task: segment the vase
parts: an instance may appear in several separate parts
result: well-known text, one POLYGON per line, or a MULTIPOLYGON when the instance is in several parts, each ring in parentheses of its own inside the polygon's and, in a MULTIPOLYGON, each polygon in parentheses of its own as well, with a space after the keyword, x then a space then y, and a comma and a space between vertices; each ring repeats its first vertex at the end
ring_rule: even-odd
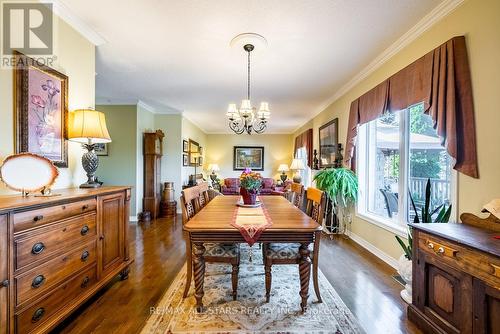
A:
POLYGON ((407 259, 405 255, 401 255, 398 261, 398 272, 405 282, 405 289, 400 292, 401 297, 406 303, 411 304, 412 302, 412 261, 407 259))
POLYGON ((257 194, 254 192, 252 192, 244 188, 240 188, 240 195, 242 196, 243 200, 243 204, 248 205, 254 205, 256 204, 256 200, 257 194))

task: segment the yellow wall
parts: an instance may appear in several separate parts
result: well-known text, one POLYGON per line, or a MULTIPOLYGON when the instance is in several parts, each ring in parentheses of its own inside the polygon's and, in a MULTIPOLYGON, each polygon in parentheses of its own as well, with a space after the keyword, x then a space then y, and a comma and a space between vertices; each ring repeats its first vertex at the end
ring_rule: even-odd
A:
MULTIPOLYGON (((182 137, 185 141, 191 139, 197 142, 203 149, 203 159, 205 159, 207 148, 206 146, 207 142, 207 134, 189 120, 183 117, 182 120, 182 137)), ((195 171, 194 167, 187 166, 189 167, 182 167, 182 183, 187 184, 189 180, 189 175, 194 175, 195 171)), ((203 168, 197 166, 196 173, 202 173, 203 168)), ((182 142, 178 143, 181 147, 182 142)), ((204 160, 203 163, 207 163, 204 160)))
MULTIPOLYGON (((79 108, 94 106, 95 80, 95 49, 94 45, 77 32, 65 22, 54 15, 54 53, 57 57, 54 67, 58 71, 67 75, 69 79, 68 104, 70 111, 79 108)), ((0 160, 3 160, 6 156, 14 153, 14 116, 13 93, 13 70, 0 69, 0 160)), ((69 142, 69 168, 59 168, 60 175, 54 187, 55 189, 76 186, 85 181, 86 177, 80 162, 82 151, 80 144, 69 142)), ((0 184, 0 193, 10 193, 3 184, 0 184)))
MULTIPOLYGON (((479 213, 482 205, 494 198, 500 198, 500 114, 499 110, 500 102, 500 67, 498 63, 500 56, 500 21, 498 16, 500 12, 500 0, 468 0, 398 53, 378 69, 298 130, 295 135, 312 126, 314 130, 314 144, 317 148, 318 127, 335 117, 339 117, 339 140, 345 144, 349 107, 352 101, 388 77, 454 36, 465 34, 468 48, 472 78, 475 112, 480 179, 474 179, 460 174, 458 180, 458 213, 467 212, 479 213)), ((356 217, 351 227, 353 232, 393 258, 399 257, 402 252, 394 239, 394 234, 356 217)))
POLYGON ((260 173, 265 177, 272 177, 279 180, 279 172, 277 172, 278 165, 283 163, 289 165, 291 164, 293 147, 293 135, 277 134, 243 135, 226 134, 209 134, 207 137, 207 147, 204 168, 207 168, 209 164, 214 163, 218 164, 221 170, 218 174, 220 178, 235 177, 240 175, 242 171, 233 171, 233 146, 264 146, 264 171, 260 173))

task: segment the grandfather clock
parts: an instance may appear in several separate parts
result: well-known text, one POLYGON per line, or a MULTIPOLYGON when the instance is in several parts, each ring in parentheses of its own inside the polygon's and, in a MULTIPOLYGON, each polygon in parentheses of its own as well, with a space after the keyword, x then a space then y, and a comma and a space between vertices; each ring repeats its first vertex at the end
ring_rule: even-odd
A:
POLYGON ((158 217, 160 208, 161 190, 161 160, 162 154, 164 133, 160 130, 155 131, 157 132, 148 132, 144 133, 143 149, 144 155, 144 187, 143 208, 143 212, 150 212, 151 218, 154 219, 158 217))

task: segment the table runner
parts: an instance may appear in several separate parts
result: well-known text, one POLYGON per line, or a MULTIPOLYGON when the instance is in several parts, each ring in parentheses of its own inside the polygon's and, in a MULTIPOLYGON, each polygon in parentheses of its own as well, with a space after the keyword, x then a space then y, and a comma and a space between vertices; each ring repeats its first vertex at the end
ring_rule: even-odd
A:
POLYGON ((234 213, 233 218, 231 225, 237 228, 247 243, 251 246, 256 242, 257 242, 262 232, 272 225, 271 220, 265 207, 264 207, 262 203, 259 207, 252 208, 242 207, 237 206, 234 213))

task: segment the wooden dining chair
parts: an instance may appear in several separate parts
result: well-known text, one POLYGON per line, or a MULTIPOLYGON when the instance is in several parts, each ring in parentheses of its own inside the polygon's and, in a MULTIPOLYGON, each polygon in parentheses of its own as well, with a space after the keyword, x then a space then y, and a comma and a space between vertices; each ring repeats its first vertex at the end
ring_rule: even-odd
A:
POLYGON ((304 192, 304 187, 302 184, 298 183, 292 183, 290 189, 291 196, 291 200, 292 204, 298 208, 302 207, 304 192))
POLYGON ((208 191, 209 199, 209 201, 212 201, 215 197, 220 196, 225 196, 222 193, 212 188, 211 187, 208 191))
POLYGON ((202 208, 206 206, 210 200, 208 190, 209 192, 209 186, 208 182, 202 182, 196 186, 198 188, 199 196, 199 202, 200 208, 202 208))
MULTIPOLYGON (((232 295, 234 301, 237 297, 238 278, 240 259, 240 253, 239 244, 205 243, 204 244, 205 249, 204 258, 206 263, 226 263, 232 265, 232 295)), ((199 203, 200 195, 200 188, 196 187, 193 187, 182 190, 180 199, 182 211, 183 224, 187 223, 201 208, 199 203)), ((188 235, 186 235, 186 246, 187 268, 186 284, 184 289, 183 298, 187 297, 191 284, 193 271, 192 262, 192 246, 188 235)))
MULTIPOLYGON (((299 243, 265 243, 263 252, 264 256, 266 295, 266 302, 270 301, 270 295, 272 279, 272 264, 280 265, 284 264, 289 265, 294 264, 298 265, 300 260, 299 243)), ((307 202, 306 213, 321 226, 326 203, 326 198, 323 192, 314 188, 308 188, 306 194, 307 202)), ((318 268, 320 237, 320 231, 315 233, 314 243, 312 245, 312 270, 314 289, 319 303, 323 301, 322 300, 319 289, 318 276, 318 268)))

